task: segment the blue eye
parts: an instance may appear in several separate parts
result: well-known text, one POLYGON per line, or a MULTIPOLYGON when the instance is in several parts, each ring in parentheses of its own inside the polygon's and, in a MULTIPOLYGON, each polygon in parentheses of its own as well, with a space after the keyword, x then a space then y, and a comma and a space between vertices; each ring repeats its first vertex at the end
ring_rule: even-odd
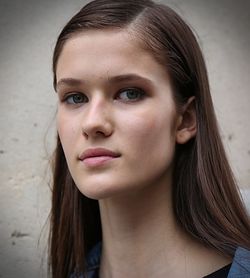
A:
POLYGON ((68 95, 65 99, 64 101, 68 103, 66 104, 75 104, 84 103, 88 102, 88 99, 84 94, 80 93, 73 93, 75 94, 68 95))
POLYGON ((120 91, 118 95, 118 99, 119 99, 126 102, 133 102, 137 101, 141 99, 145 96, 145 93, 141 90, 137 88, 128 88, 120 91))

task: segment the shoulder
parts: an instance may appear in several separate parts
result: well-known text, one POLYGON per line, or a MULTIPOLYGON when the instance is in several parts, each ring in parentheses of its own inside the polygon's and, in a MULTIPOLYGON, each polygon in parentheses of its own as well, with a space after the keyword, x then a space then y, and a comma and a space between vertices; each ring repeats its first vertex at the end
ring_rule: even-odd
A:
MULTIPOLYGON (((228 276, 228 278, 249 278, 250 276, 250 250, 240 247, 238 247, 235 253, 231 268, 230 269, 228 276)), ((87 257, 87 277, 89 278, 93 278, 98 277, 98 274, 100 265, 101 253, 101 248, 102 246, 100 241, 89 253, 87 257)))
POLYGON ((240 247, 238 247, 235 253, 231 268, 230 269, 228 276, 228 278, 245 278, 250 277, 250 250, 240 247))

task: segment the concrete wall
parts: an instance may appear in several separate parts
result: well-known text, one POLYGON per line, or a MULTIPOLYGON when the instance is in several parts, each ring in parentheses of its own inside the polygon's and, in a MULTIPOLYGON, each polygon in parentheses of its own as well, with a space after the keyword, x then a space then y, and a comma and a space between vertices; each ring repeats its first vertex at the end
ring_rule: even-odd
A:
MULTIPOLYGON (((78 0, 70 1, 64 0, 42 1, 0 0, 0 110, 1 114, 0 121, 0 242, 0 278, 23 277, 46 277, 46 231, 40 236, 50 209, 49 172, 48 160, 54 145, 55 131, 54 117, 56 108, 56 99, 52 86, 51 59, 53 47, 58 33, 64 24, 85 2, 78 0)), ((194 0, 162 1, 168 3, 187 19, 199 36, 206 59, 211 83, 212 93, 219 121, 224 142, 237 179, 243 191, 247 205, 249 206, 250 166, 250 133, 249 118, 250 96, 249 92, 250 60, 249 50, 250 42, 249 30, 250 26, 249 18, 250 1, 244 0, 235 1, 229 0, 212 1, 194 0)))

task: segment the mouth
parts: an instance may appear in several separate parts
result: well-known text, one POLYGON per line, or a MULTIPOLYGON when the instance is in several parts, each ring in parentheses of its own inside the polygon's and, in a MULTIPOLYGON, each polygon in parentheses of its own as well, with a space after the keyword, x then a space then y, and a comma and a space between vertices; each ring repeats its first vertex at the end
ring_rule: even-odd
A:
POLYGON ((119 153, 103 148, 91 148, 86 150, 79 156, 79 160, 83 162, 86 166, 93 167, 100 166, 105 164, 121 156, 119 153))

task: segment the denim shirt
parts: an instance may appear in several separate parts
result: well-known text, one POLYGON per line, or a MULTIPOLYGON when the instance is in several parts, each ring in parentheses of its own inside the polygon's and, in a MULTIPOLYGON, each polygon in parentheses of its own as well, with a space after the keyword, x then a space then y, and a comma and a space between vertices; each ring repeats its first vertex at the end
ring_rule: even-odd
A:
MULTIPOLYGON (((241 247, 238 247, 235 253, 231 267, 228 276, 228 278, 250 278, 250 250, 245 249, 241 247)), ((99 242, 90 252, 87 258, 87 278, 98 278, 99 276, 99 272, 101 253, 101 242, 99 242)))
POLYGON ((250 251, 241 247, 240 247, 236 250, 232 265, 229 272, 228 277, 229 278, 249 278, 250 276, 250 251))

